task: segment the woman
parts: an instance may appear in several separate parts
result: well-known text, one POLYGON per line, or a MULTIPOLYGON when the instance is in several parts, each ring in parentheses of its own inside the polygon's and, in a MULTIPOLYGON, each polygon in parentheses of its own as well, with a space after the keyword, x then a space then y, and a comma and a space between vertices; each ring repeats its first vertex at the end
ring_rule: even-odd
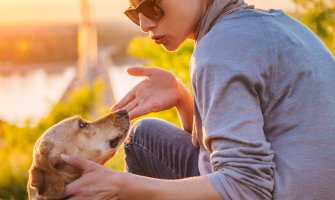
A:
POLYGON ((194 39, 196 44, 191 63, 191 70, 193 89, 193 96, 179 80, 171 73, 158 68, 129 68, 130 75, 148 77, 127 94, 120 102, 113 106, 112 110, 123 109, 128 111, 131 119, 149 113, 176 107, 183 126, 183 130, 161 120, 155 119, 143 119, 133 127, 129 141, 125 144, 127 165, 129 173, 115 172, 97 164, 74 157, 63 156, 63 160, 84 170, 84 176, 67 186, 66 195, 76 199, 180 199, 184 200, 223 199, 325 199, 334 197, 335 173, 333 167, 335 163, 335 86, 335 59, 320 40, 308 29, 279 10, 266 11, 254 9, 242 0, 147 0, 141 1, 131 0, 131 8, 124 13, 133 21, 158 44, 162 45, 169 51, 176 50, 185 39, 194 39))

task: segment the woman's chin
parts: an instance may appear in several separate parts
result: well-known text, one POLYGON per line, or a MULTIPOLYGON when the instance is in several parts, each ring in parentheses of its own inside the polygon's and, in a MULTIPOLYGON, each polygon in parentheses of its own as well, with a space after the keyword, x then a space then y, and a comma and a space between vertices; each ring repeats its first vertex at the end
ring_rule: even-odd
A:
POLYGON ((167 51, 172 52, 177 50, 180 45, 178 45, 170 43, 165 43, 161 45, 163 46, 163 48, 167 51))

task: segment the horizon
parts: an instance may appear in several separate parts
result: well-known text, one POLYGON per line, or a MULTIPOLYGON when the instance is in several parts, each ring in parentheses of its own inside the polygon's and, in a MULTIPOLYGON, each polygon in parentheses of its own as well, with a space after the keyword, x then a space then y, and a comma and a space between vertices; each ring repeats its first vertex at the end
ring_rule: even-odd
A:
MULTIPOLYGON (((0 26, 11 26, 47 24, 77 24, 80 20, 80 1, 58 0, 48 0, 47 2, 44 0, 32 0, 28 1, 24 0, 0 0, 0 26)), ((128 20, 123 14, 123 10, 128 7, 128 1, 122 0, 90 0, 94 3, 93 8, 94 16, 98 23, 123 22, 127 22, 128 20)), ((285 11, 294 9, 294 5, 291 0, 283 0, 279 2, 275 0, 249 0, 248 3, 256 6, 257 8, 268 9, 272 8, 285 10, 285 11)))

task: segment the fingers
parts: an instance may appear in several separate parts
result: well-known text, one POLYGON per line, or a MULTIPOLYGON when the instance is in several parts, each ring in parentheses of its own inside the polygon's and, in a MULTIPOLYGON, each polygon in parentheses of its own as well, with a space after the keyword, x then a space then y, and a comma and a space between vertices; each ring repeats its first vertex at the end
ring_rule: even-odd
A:
POLYGON ((120 109, 121 110, 125 110, 129 113, 130 112, 136 107, 138 106, 137 99, 133 99, 133 100, 120 109))
POLYGON ((133 68, 128 68, 127 71, 130 75, 135 76, 150 76, 151 72, 150 74, 152 68, 138 67, 131 67, 133 68))
POLYGON ((135 88, 133 89, 128 93, 118 102, 112 106, 111 110, 112 112, 120 109, 126 105, 135 98, 135 88))
MULTIPOLYGON (((118 102, 116 104, 112 106, 111 110, 112 112, 120 109, 126 106, 127 106, 128 103, 134 99, 136 95, 135 96, 136 91, 135 93, 137 87, 135 87, 129 92, 118 102)), ((130 75, 137 76, 148 76, 148 77, 157 70, 157 68, 151 67, 152 68, 138 67, 131 67, 133 68, 128 68, 127 70, 130 75)), ((130 107, 134 105, 129 105, 130 107)))
POLYGON ((77 179, 77 180, 69 184, 65 187, 64 197, 73 197, 71 198, 66 198, 69 199, 73 200, 78 198, 74 197, 77 192, 78 194, 78 189, 80 192, 79 188, 80 190, 80 185, 79 180, 81 179, 77 179))
POLYGON ((123 107, 119 108, 121 110, 126 110, 128 113, 128 115, 131 120, 133 119, 149 113, 152 110, 149 110, 149 107, 145 105, 139 104, 137 99, 136 98, 132 101, 128 103, 123 107))
POLYGON ((136 118, 149 113, 150 112, 149 110, 145 108, 145 105, 141 105, 141 106, 136 107, 132 110, 129 112, 128 113, 129 118, 132 119, 136 118))
MULTIPOLYGON (((126 105, 135 98, 135 93, 136 87, 129 92, 118 102, 111 107, 111 110, 112 112, 120 109, 126 105)), ((128 68, 127 70, 130 75, 137 76, 149 76, 150 74, 146 68, 142 67, 134 67, 132 68, 128 68)))
POLYGON ((86 160, 76 156, 71 156, 63 154, 61 154, 61 158, 67 163, 73 166, 82 170, 82 173, 88 173, 94 170, 96 167, 94 166, 98 165, 92 161, 86 160))

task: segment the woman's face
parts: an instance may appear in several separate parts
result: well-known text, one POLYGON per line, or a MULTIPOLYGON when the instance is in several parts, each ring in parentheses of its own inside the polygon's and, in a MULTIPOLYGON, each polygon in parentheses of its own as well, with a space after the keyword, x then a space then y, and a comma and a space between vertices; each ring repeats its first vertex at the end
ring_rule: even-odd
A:
MULTIPOLYGON (((201 16, 205 11, 207 4, 208 0, 160 0, 158 3, 164 12, 163 18, 158 21, 154 21, 139 13, 140 23, 140 27, 144 32, 148 32, 150 36, 157 44, 161 44, 169 51, 173 51, 177 49, 183 41, 184 41, 188 38, 190 39, 194 39, 194 34, 199 21, 201 16)), ((130 0, 132 7, 137 7, 142 0, 130 0)))

